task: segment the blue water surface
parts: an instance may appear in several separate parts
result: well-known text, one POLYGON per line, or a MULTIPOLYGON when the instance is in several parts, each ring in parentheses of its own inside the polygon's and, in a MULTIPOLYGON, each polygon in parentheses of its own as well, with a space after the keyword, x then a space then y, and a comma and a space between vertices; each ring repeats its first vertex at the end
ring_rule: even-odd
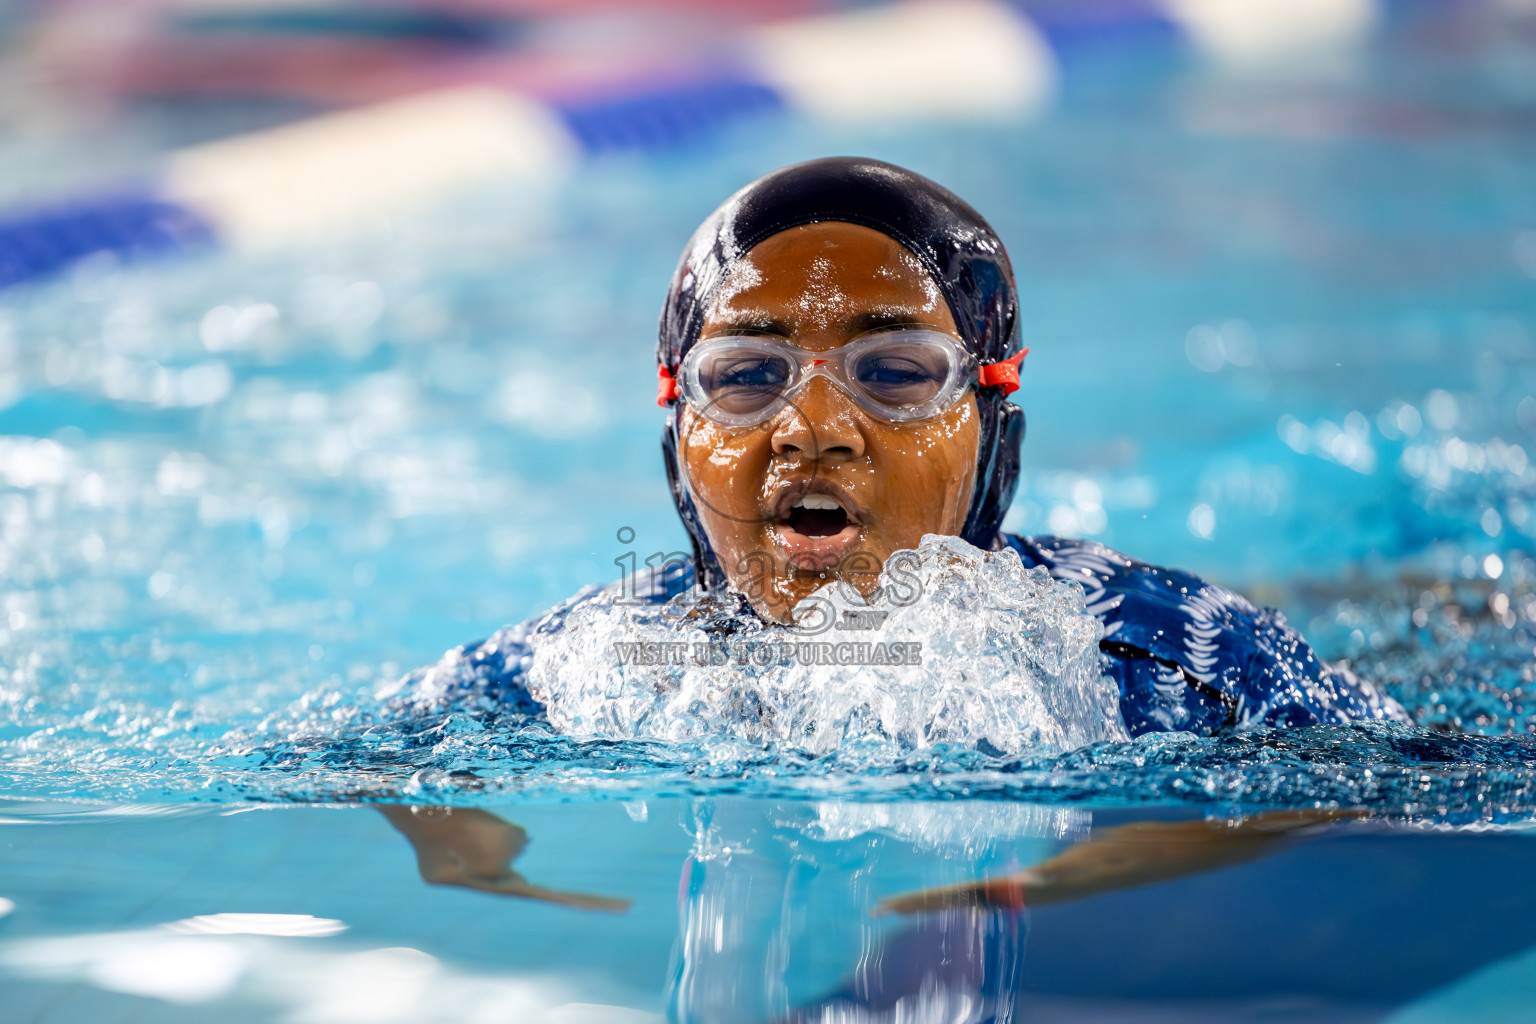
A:
MULTIPOLYGON (((1170 46, 1082 57, 1051 110, 1030 123, 820 126, 769 113, 679 150, 605 155, 549 189, 490 188, 322 248, 130 266, 88 260, 61 279, 0 294, 0 872, 4 1020, 397 1019, 359 1008, 374 977, 419 979, 391 1005, 415 1020, 518 1019, 507 1006, 604 1004, 602 1019, 723 1019, 707 980, 736 979, 757 1020, 818 1003, 892 930, 866 917, 876 898, 1026 866, 1107 824, 1303 807, 1364 807, 1375 817, 1253 865, 1035 912, 1017 935, 971 930, 991 954, 1018 945, 1031 1019, 1515 1019, 1535 989, 1528 829, 1536 818, 1536 560, 1536 50, 1529 34, 1448 10, 1396 22, 1360 57, 1238 75, 1170 46), (827 153, 861 153, 907 165, 955 189, 995 223, 1018 271, 1026 345, 1024 480, 1007 529, 1091 537, 1145 560, 1187 568, 1281 608, 1320 651, 1384 686, 1420 723, 1156 738, 1015 760, 937 749, 874 765, 858 753, 713 760, 692 749, 573 741, 495 708, 400 718, 377 695, 404 672, 617 574, 615 559, 685 546, 662 476, 651 343, 664 286, 690 229, 726 194, 774 166, 827 153), (493 808, 534 837, 520 869, 551 884, 636 898, 623 918, 420 885, 403 842, 366 801, 493 808), (312 915, 348 925, 334 937, 186 939, 205 988, 134 986, 133 950, 165 923, 230 912, 312 915), (287 950, 296 942, 320 965, 306 975, 287 950)), ((129 171, 155 145, 153 116, 80 146, 21 131, 0 141, 0 194, 20 200, 57 181, 129 171)))

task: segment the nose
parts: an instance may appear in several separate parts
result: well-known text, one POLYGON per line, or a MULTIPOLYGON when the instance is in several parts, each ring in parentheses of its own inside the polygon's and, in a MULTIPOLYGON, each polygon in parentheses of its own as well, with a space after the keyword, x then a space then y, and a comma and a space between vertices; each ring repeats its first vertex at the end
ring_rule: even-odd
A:
POLYGON ((840 463, 860 459, 866 452, 866 440, 862 415, 849 397, 826 376, 818 374, 807 382, 775 418, 773 425, 772 446, 775 455, 786 460, 840 463))

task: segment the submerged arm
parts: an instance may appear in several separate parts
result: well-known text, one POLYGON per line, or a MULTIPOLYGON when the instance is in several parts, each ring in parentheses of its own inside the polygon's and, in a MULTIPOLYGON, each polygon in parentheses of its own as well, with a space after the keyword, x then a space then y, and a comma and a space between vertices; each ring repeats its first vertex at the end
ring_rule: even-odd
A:
POLYGON ((510 866, 527 845, 527 831, 488 812, 474 808, 420 807, 381 805, 377 808, 411 843, 416 852, 419 874, 428 884, 447 885, 503 895, 539 900, 583 909, 622 912, 629 908, 632 900, 551 889, 532 884, 510 866))
POLYGON ((1312 826, 1366 816, 1364 811, 1336 809, 1267 812, 1234 824, 1222 821, 1138 822, 1109 829, 1029 869, 1004 877, 927 890, 886 899, 876 909, 875 914, 927 912, 957 907, 982 906, 1013 908, 1078 899, 1104 892, 1174 879, 1258 858, 1274 850, 1278 840, 1312 826))

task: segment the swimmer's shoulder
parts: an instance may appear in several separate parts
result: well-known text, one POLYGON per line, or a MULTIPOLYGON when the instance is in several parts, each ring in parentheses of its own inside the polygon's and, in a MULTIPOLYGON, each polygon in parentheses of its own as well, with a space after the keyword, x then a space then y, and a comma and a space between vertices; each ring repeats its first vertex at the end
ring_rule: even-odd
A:
POLYGON ((1003 536, 1027 567, 1042 566, 1056 578, 1078 582, 1084 587, 1086 609, 1100 618, 1106 628, 1100 649, 1119 666, 1123 684, 1138 673, 1148 678, 1146 715, 1153 728, 1191 728, 1186 724, 1171 724, 1188 707, 1209 722, 1219 708, 1227 725, 1295 725, 1366 720, 1406 721, 1408 717, 1400 706, 1368 682, 1322 661, 1276 609, 1260 608, 1236 592, 1183 571, 1144 563, 1094 542, 1063 538, 1003 536), (1141 672, 1137 665, 1149 659, 1162 668, 1141 672), (1167 715, 1162 705, 1173 706, 1176 716, 1167 715))
POLYGON ((1097 542, 1051 536, 1024 536, 1003 534, 1005 544, 1017 551, 1026 567, 1042 566, 1055 578, 1077 582, 1085 588, 1088 610, 1105 619, 1107 627, 1125 616, 1114 614, 1130 602, 1143 614, 1154 608, 1169 614, 1221 623, 1226 629, 1251 626, 1261 611, 1242 595, 1182 570, 1154 565, 1133 558, 1097 542))
POLYGON ((1166 666, 1176 667, 1190 686, 1215 692, 1232 690, 1246 676, 1256 650, 1260 632, 1260 611, 1251 602, 1234 592, 1186 572, 1141 562, 1096 542, 1049 536, 1024 537, 1004 534, 1005 543, 1018 552, 1026 567, 1042 566, 1055 578, 1078 583, 1084 590, 1086 609, 1105 624, 1101 649, 1117 657, 1150 658, 1166 666))
MULTIPOLYGON (((697 575, 692 557, 675 555, 656 565, 647 565, 636 573, 632 583, 635 599, 646 604, 663 604, 693 588, 697 575)), ((621 594, 627 582, 623 580, 604 589, 606 593, 621 594)))

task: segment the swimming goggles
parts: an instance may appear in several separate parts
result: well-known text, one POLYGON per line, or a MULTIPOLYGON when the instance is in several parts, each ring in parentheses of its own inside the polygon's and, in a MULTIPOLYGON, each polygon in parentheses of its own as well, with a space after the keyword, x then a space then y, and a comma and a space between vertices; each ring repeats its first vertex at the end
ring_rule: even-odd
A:
POLYGON ((711 420, 726 426, 754 426, 770 421, 811 377, 824 374, 868 414, 894 423, 926 419, 947 410, 973 382, 979 387, 999 386, 1006 395, 1018 389, 1018 369, 1027 349, 1004 361, 982 365, 954 338, 938 330, 900 327, 863 335, 836 349, 810 352, 773 335, 718 335, 698 342, 683 360, 675 379, 665 366, 659 368, 658 404, 665 406, 678 397, 711 420))

